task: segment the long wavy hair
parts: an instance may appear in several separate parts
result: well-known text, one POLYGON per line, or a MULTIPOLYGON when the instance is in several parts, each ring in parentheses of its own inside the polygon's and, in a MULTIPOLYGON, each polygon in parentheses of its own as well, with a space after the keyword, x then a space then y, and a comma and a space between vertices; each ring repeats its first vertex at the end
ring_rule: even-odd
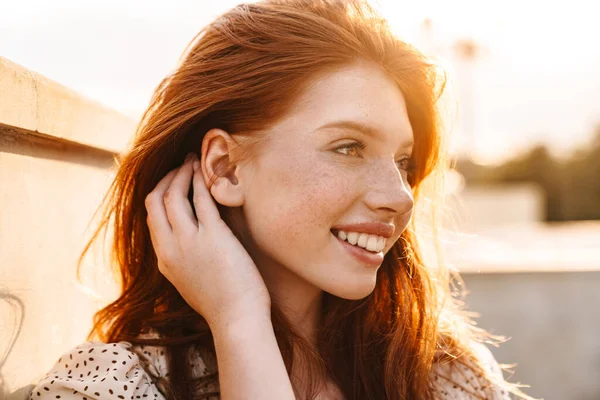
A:
MULTIPOLYGON (((263 131, 289 111, 292 103, 316 74, 362 60, 377 64, 393 78, 404 96, 414 135, 413 170, 409 178, 417 208, 425 198, 431 216, 436 210, 434 199, 441 186, 424 182, 438 182, 450 163, 446 157, 438 101, 447 83, 443 69, 412 46, 393 35, 385 19, 363 0, 269 0, 258 3, 238 5, 202 29, 187 47, 176 69, 159 84, 128 148, 118 158, 116 175, 104 199, 102 221, 81 255, 78 266, 101 230, 112 226, 111 265, 118 273, 120 297, 96 313, 89 339, 96 337, 105 342, 128 341, 134 343, 163 345, 168 348, 170 379, 163 392, 169 398, 193 398, 194 384, 186 354, 191 345, 214 351, 212 336, 206 321, 184 301, 174 286, 159 272, 147 225, 144 199, 170 170, 181 165, 186 154, 199 151, 205 132, 216 127, 247 139, 231 157, 245 161, 257 153, 263 131), (160 332, 161 339, 141 339, 141 334, 148 331, 160 332), (425 187, 434 188, 427 198, 425 187)), ((475 327, 464 308, 456 287, 461 278, 442 266, 426 267, 417 239, 417 215, 384 258, 373 293, 361 300, 347 300, 325 293, 316 349, 303 340, 273 301, 272 316, 276 337, 289 374, 295 357, 306 357, 310 365, 309 398, 315 397, 326 374, 334 379, 347 399, 433 399, 431 372, 437 364, 454 361, 482 373, 482 386, 491 382, 468 344, 473 340, 490 342, 492 336, 475 327)), ((228 222, 228 208, 218 205, 222 218, 228 222)), ((500 381, 511 392, 518 393, 516 386, 500 381)), ((209 379, 219 380, 217 373, 209 379)))

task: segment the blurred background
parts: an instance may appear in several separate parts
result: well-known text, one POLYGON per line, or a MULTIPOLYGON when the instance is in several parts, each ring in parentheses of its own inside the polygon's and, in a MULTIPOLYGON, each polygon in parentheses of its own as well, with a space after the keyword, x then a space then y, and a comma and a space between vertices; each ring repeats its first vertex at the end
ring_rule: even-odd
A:
MULTIPOLYGON (((501 363, 517 363, 510 381, 530 384, 529 395, 547 399, 600 400, 600 121, 600 26, 594 2, 585 0, 423 1, 374 0, 399 35, 441 61, 449 73, 448 100, 444 103, 451 150, 458 162, 447 178, 448 215, 455 225, 442 233, 449 264, 461 271, 467 291, 468 309, 481 314, 477 325, 511 339, 492 351, 501 363)), ((109 270, 96 264, 105 250, 99 249, 83 264, 81 282, 75 279, 76 260, 91 232, 88 224, 113 174, 114 158, 126 147, 155 87, 175 66, 184 48, 203 25, 239 2, 234 0, 153 2, 119 1, 30 0, 0 3, 0 285, 0 397, 38 380, 55 363, 58 354, 85 340, 91 324, 91 314, 116 294, 109 270)))

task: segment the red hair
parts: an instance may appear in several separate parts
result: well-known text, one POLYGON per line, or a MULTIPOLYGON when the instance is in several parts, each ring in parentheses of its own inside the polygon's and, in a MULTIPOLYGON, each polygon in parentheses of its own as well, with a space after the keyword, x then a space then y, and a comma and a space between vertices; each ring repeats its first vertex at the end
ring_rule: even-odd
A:
MULTIPOLYGON (((416 205, 423 198, 424 178, 432 178, 447 166, 436 104, 445 86, 445 77, 438 67, 415 48, 395 37, 386 22, 366 2, 349 0, 290 0, 238 5, 204 28, 190 43, 175 71, 160 83, 138 127, 130 149, 122 154, 115 178, 104 200, 105 209, 101 223, 81 255, 80 262, 99 232, 113 221, 112 264, 120 273, 121 295, 96 314, 90 338, 96 336, 106 342, 125 341, 166 345, 169 349, 170 397, 192 398, 193 386, 184 354, 189 346, 199 346, 214 351, 211 333, 204 319, 190 307, 158 269, 146 222, 145 198, 166 173, 181 164, 185 154, 199 151, 205 132, 212 128, 220 128, 233 135, 244 136, 248 145, 233 157, 241 161, 260 151, 260 132, 288 112, 293 102, 316 74, 361 60, 374 63, 393 77, 404 96, 415 139, 413 158, 415 170, 410 178, 416 205), (161 340, 141 340, 138 335, 152 329, 163 335, 161 340)), ((434 365, 452 359, 479 371, 483 370, 467 345, 478 333, 459 309, 457 299, 452 296, 448 271, 442 268, 426 268, 416 238, 416 222, 415 218, 387 254, 378 272, 376 289, 364 299, 352 301, 325 294, 317 346, 314 350, 297 335, 277 306, 273 304, 273 325, 289 373, 298 347, 313 366, 311 392, 314 396, 326 371, 335 380, 347 399, 428 399, 433 397, 430 375, 434 365)), ((222 216, 227 221, 227 207, 218 206, 222 216)))

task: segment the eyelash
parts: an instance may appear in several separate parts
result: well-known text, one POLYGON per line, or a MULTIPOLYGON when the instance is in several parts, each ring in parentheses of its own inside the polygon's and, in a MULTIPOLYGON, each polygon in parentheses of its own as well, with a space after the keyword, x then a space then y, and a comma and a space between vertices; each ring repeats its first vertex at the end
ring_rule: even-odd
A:
MULTIPOLYGON (((348 149, 358 149, 363 150, 366 148, 366 144, 364 141, 358 140, 352 143, 346 144, 345 144, 333 150, 348 149)), ((412 161, 411 157, 406 157, 396 162, 397 163, 405 161, 409 162, 409 164, 407 168, 403 168, 399 167, 401 169, 403 169, 408 172, 411 173, 415 170, 416 166, 414 164, 410 163, 412 161)), ((341 154, 343 155, 350 156, 346 154, 345 154, 341 154)))

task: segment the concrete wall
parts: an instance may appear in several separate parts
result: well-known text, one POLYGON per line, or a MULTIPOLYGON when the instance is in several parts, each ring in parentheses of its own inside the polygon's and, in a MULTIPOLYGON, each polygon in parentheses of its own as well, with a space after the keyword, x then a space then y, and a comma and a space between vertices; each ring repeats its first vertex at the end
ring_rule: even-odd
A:
POLYGON ((484 232, 491 228, 508 225, 524 225, 543 221, 545 214, 545 194, 542 187, 534 183, 512 183, 514 184, 467 185, 460 188, 455 195, 448 197, 448 207, 452 210, 452 214, 462 222, 462 228, 469 231, 484 232))
POLYGON ((498 348, 491 348, 500 363, 518 363, 511 381, 525 383, 532 386, 525 391, 532 396, 545 399, 594 400, 600 399, 600 271, 583 272, 564 272, 464 274, 465 285, 470 294, 466 297, 471 310, 481 313, 478 325, 494 333, 513 338, 498 348))
MULTIPOLYGON (((87 226, 113 176, 114 157, 125 148, 136 127, 133 121, 62 86, 0 57, 0 358, 0 397, 36 380, 51 367, 60 353, 81 342, 91 327, 91 315, 114 294, 115 289, 108 278, 108 271, 91 268, 96 256, 87 258, 82 270, 82 285, 74 279, 77 259, 91 233, 87 226)), ((95 254, 100 258, 102 249, 96 249, 95 254)))

